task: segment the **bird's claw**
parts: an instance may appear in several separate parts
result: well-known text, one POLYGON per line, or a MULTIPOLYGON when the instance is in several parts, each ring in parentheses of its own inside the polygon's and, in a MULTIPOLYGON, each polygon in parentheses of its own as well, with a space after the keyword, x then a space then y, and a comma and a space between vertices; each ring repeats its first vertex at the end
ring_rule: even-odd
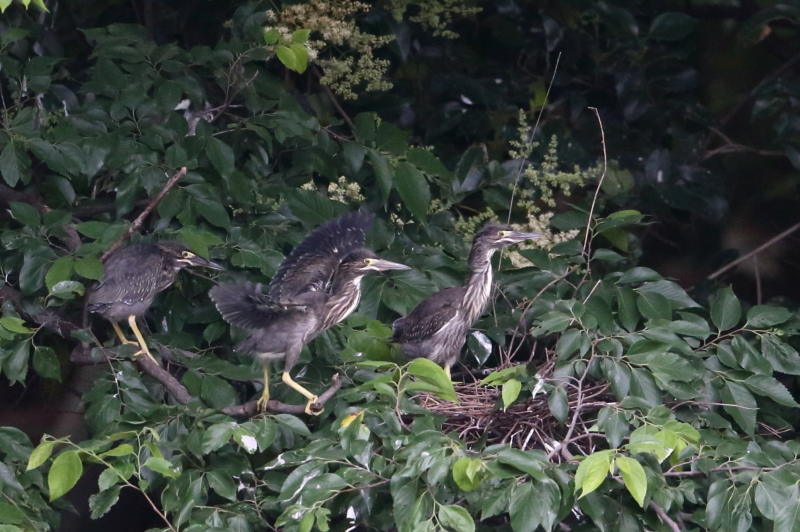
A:
POLYGON ((267 396, 263 396, 257 400, 257 407, 259 411, 264 412, 266 412, 268 407, 269 397, 267 396))
POLYGON ((305 409, 305 413, 316 416, 320 415, 324 410, 323 406, 319 402, 319 398, 315 395, 308 399, 305 409))

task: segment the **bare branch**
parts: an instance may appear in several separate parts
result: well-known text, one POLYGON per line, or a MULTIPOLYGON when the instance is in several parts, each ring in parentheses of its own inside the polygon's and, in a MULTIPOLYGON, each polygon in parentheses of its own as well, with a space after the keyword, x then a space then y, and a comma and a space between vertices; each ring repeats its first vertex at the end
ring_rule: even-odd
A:
POLYGON ((144 221, 147 217, 163 198, 166 194, 177 182, 181 177, 185 176, 187 172, 187 168, 183 167, 174 175, 168 180, 164 187, 139 215, 128 228, 125 233, 118 238, 101 257, 101 261, 105 262, 109 255, 118 249, 134 232, 138 231, 144 221))
POLYGON ((727 264, 708 276, 707 279, 712 280, 746 260, 756 255, 761 252, 800 229, 800 223, 797 223, 750 252, 727 264))

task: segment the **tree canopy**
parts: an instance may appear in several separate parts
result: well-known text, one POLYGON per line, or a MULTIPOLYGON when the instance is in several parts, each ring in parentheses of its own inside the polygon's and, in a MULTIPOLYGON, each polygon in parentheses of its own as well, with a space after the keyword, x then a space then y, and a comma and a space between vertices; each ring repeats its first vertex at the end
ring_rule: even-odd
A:
POLYGON ((800 513, 797 379, 800 372, 796 235, 800 160, 798 2, 441 0, 166 2, 0 0, 0 229, 0 301, 0 532, 89 530, 218 532, 369 530, 408 532, 458 531, 797 531, 800 513), (260 367, 232 349, 246 334, 224 322, 207 295, 216 282, 269 283, 286 255, 317 225, 358 208, 377 215, 366 242, 380 257, 409 265, 412 270, 366 278, 358 310, 303 348, 295 379, 321 397, 322 415, 306 416, 303 397, 275 379, 269 411, 258 413, 260 367), (407 362, 391 339, 391 323, 436 291, 465 281, 470 238, 486 220, 498 220, 544 237, 497 254, 492 304, 470 333, 451 382, 440 367, 424 358, 407 362), (103 275, 105 257, 121 244, 178 240, 200 256, 226 266, 225 273, 183 272, 147 313, 148 341, 160 364, 119 343, 107 322, 88 316, 84 296, 103 275))

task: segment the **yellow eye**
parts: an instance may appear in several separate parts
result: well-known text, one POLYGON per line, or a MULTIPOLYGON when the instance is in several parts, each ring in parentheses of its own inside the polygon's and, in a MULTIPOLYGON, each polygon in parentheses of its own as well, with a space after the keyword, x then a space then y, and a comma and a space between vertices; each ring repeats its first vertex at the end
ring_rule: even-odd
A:
POLYGON ((508 231, 499 231, 498 235, 500 238, 504 238, 508 236, 511 233, 508 231))
POLYGON ((364 260, 364 264, 367 266, 369 266, 374 262, 373 259, 369 258, 365 259, 364 260))
POLYGON ((182 253, 182 257, 186 259, 189 259, 194 257, 195 256, 192 252, 188 251, 183 251, 182 253))

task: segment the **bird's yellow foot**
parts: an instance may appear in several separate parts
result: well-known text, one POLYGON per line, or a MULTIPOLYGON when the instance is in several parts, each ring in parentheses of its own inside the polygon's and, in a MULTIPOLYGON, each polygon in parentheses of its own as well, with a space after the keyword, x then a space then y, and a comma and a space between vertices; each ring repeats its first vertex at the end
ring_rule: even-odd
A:
POLYGON ((315 395, 310 396, 305 408, 305 413, 308 414, 317 416, 321 414, 325 409, 319 403, 319 398, 315 395))
POLYGON ((258 410, 262 412, 266 412, 268 408, 268 403, 270 398, 270 394, 268 386, 268 376, 265 372, 265 377, 266 379, 264 385, 265 387, 263 388, 261 397, 258 399, 257 404, 258 410))
POLYGON ((269 396, 263 396, 257 400, 257 407, 259 411, 264 412, 268 411, 267 410, 269 400, 269 396))

